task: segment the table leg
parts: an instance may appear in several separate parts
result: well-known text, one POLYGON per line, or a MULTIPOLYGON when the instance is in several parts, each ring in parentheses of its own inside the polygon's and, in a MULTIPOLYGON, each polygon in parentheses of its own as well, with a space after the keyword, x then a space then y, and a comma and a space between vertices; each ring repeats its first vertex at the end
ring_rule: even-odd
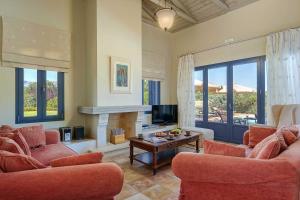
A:
POLYGON ((196 141, 196 152, 199 153, 199 137, 196 141))
POLYGON ((153 152, 153 164, 152 162, 153 175, 156 175, 157 159, 157 153, 155 152, 153 152))
POLYGON ((130 142, 130 163, 132 166, 133 162, 133 150, 134 148, 132 144, 130 142))

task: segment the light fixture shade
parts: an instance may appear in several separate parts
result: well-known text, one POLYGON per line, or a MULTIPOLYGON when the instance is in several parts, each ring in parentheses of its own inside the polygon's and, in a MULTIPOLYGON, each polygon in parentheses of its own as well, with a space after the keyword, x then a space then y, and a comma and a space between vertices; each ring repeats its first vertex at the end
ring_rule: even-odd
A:
POLYGON ((174 10, 170 8, 166 8, 159 10, 156 14, 159 25, 162 29, 167 30, 171 28, 174 22, 175 16, 176 14, 174 10))

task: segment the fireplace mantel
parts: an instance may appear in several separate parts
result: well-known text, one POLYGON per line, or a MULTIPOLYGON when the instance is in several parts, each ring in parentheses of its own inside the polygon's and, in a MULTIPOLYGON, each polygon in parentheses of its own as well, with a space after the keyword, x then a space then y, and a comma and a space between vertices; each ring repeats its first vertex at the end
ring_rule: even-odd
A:
POLYGON ((96 139, 97 143, 97 147, 103 146, 108 144, 110 135, 111 127, 112 125, 119 124, 117 125, 123 124, 123 128, 128 130, 127 133, 133 134, 130 136, 135 136, 142 133, 142 128, 144 113, 146 111, 152 111, 152 106, 134 105, 129 105, 127 106, 109 106, 85 107, 83 106, 78 108, 79 113, 90 116, 86 124, 87 130, 92 138, 96 139), (122 120, 122 123, 119 121, 122 120))
POLYGON ((84 107, 86 106, 79 107, 79 113, 91 115, 109 114, 112 113, 121 113, 136 112, 140 112, 151 111, 151 106, 135 105, 131 105, 127 106, 104 106, 88 107, 84 107))

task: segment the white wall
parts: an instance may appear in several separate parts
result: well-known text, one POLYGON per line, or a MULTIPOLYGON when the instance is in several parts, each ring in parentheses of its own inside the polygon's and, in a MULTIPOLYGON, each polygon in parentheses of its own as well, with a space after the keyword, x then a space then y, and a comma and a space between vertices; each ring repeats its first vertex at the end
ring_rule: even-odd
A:
POLYGON ((142 42, 141 1, 139 0, 97 0, 97 77, 97 91, 98 95, 97 104, 99 106, 136 105, 141 105, 142 81, 142 42), (110 90, 110 56, 120 57, 127 59, 131 62, 131 68, 132 76, 131 81, 132 90, 131 94, 112 94, 110 90))
MULTIPOLYGON (((162 30, 162 29, 143 23, 142 30, 142 48, 143 54, 150 53, 154 55, 159 58, 161 63, 157 63, 158 65, 164 69, 159 69, 164 73, 164 77, 157 76, 155 77, 156 74, 154 73, 149 76, 143 74, 143 79, 156 79, 161 81, 161 104, 170 104, 171 100, 170 98, 171 92, 168 88, 171 88, 171 79, 172 79, 170 71, 171 71, 171 34, 162 30)), ((143 72, 145 67, 149 67, 146 64, 153 62, 152 66, 156 64, 156 62, 152 60, 144 60, 149 58, 147 57, 143 57, 143 72)), ((153 69, 148 69, 151 71, 153 69)))
MULTIPOLYGON (((74 43, 72 54, 72 71, 65 74, 65 121, 44 123, 46 128, 55 128, 61 126, 65 126, 69 124, 83 124, 83 119, 77 112, 77 106, 83 104, 83 99, 79 92, 84 86, 83 79, 84 81, 84 71, 81 58, 78 57, 82 54, 83 41, 82 43, 82 34, 79 27, 80 25, 80 7, 83 5, 81 0, 25 0, 0 0, 0 15, 8 16, 52 27, 74 32, 73 37, 73 45, 74 43), (73 15, 77 16, 76 22, 72 20, 73 15), (75 11, 72 13, 73 7, 75 11), (73 28, 77 30, 73 31, 73 28)), ((15 125, 15 69, 11 68, 0 67, 0 93, 2 94, 0 98, 0 124, 8 124, 15 125)))
MULTIPOLYGON (((183 30, 174 34, 172 34, 173 54, 172 72, 174 77, 172 85, 176 88, 176 79, 178 59, 179 55, 194 51, 210 48, 224 43, 225 39, 233 38, 236 40, 242 40, 294 27, 300 26, 300 0, 261 0, 247 6, 228 13, 224 15, 208 21, 183 30)), ((258 39, 225 47, 220 48, 195 55, 195 61, 197 66, 223 62, 239 59, 263 55, 265 54, 266 41, 265 38, 258 39)), ((172 101, 176 96, 176 92, 172 92, 172 101)))

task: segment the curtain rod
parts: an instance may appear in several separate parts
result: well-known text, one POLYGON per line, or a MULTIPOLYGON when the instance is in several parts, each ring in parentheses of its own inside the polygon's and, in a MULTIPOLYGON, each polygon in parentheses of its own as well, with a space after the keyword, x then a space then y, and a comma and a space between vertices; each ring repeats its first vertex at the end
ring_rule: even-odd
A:
POLYGON ((177 56, 177 58, 183 57, 183 56, 191 54, 193 55, 201 53, 212 50, 227 46, 236 44, 257 39, 261 38, 266 37, 271 34, 274 34, 275 33, 284 31, 294 29, 299 29, 300 27, 300 26, 296 27, 282 30, 276 32, 272 32, 262 35, 257 36, 250 38, 239 40, 232 42, 226 43, 212 47, 204 49, 198 51, 194 51, 180 55, 181 56, 177 56))

